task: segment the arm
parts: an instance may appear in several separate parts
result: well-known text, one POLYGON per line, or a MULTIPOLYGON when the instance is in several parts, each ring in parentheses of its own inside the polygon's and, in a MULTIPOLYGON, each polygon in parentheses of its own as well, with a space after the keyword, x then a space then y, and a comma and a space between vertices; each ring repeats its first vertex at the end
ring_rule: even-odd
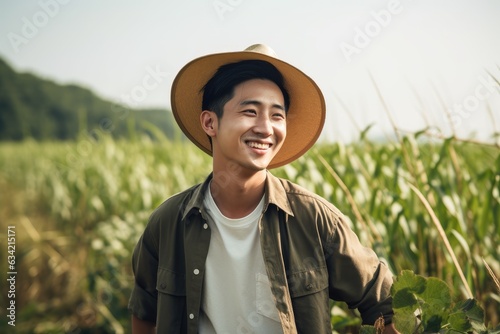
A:
MULTIPOLYGON (((389 294, 393 280, 392 275, 386 265, 382 264, 374 251, 361 245, 359 239, 340 215, 331 226, 330 238, 325 240, 325 257, 329 271, 329 280, 330 298, 346 302, 350 308, 357 308, 363 319, 363 324, 373 324, 381 315, 390 324, 392 316, 392 299, 389 294)), ((387 325, 388 330, 395 327, 387 325)))
POLYGON ((134 315, 132 315, 132 333, 135 334, 155 334, 156 332, 154 323, 142 320, 138 318, 134 315))
POLYGON ((132 316, 132 333, 155 333, 155 327, 157 308, 157 301, 156 280, 158 268, 157 252, 154 241, 150 237, 151 234, 148 226, 135 247, 132 258, 132 267, 134 274, 134 284, 129 301, 128 308, 132 316))

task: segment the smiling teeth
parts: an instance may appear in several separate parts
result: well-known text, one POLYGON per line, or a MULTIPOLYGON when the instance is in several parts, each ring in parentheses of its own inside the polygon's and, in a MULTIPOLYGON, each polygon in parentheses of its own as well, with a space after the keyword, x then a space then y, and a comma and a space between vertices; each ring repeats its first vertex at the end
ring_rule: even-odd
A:
POLYGON ((255 142, 250 142, 247 144, 251 147, 261 149, 266 149, 270 147, 270 145, 268 144, 263 144, 255 142))

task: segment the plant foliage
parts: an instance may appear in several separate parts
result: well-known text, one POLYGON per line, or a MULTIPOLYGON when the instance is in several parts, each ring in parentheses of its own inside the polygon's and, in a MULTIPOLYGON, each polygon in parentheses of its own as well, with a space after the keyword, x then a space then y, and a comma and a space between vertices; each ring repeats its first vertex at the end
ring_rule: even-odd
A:
MULTIPOLYGON (((485 324, 484 310, 480 307, 475 299, 467 299, 456 303, 452 302, 450 290, 445 282, 435 277, 426 278, 409 270, 403 270, 396 278, 391 290, 393 298, 393 308, 395 313, 393 319, 396 329, 402 333, 440 333, 444 334, 461 333, 470 333, 487 334, 500 333, 500 326, 488 329, 485 324)), ((363 326, 361 333, 376 333, 376 326, 363 326)))

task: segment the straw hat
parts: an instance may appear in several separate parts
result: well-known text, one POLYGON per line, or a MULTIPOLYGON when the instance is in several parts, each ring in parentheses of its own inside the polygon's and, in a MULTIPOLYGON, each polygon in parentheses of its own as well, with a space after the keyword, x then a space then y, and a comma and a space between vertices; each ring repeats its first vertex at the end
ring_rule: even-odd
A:
POLYGON ((208 154, 212 154, 209 140, 200 123, 200 116, 202 105, 202 94, 201 90, 221 65, 252 59, 267 61, 276 67, 284 77, 285 87, 290 95, 290 105, 287 116, 287 135, 282 147, 267 168, 275 168, 294 161, 306 152, 317 140, 322 130, 325 119, 325 102, 321 91, 313 80, 297 68, 279 59, 271 48, 261 44, 255 44, 242 51, 212 54, 195 59, 184 66, 177 75, 173 83, 171 93, 171 105, 174 116, 178 124, 187 137, 202 150, 208 154))

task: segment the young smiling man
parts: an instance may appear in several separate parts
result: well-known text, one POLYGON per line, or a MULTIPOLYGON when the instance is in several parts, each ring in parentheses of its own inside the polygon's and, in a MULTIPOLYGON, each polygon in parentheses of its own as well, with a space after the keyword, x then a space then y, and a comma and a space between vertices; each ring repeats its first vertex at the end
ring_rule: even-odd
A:
POLYGON ((331 333, 329 299, 341 300, 360 311, 364 323, 373 323, 383 315, 386 324, 385 333, 397 333, 391 323, 392 315, 390 291, 393 276, 372 250, 363 247, 338 210, 324 199, 286 180, 277 178, 268 171, 297 159, 313 145, 321 132, 325 117, 325 105, 322 93, 312 79, 291 65, 276 58, 271 49, 262 45, 254 45, 242 52, 220 53, 197 58, 182 68, 172 86, 172 109, 177 122, 186 135, 205 152, 213 156, 213 171, 204 182, 170 198, 154 211, 134 251, 133 260, 135 283, 129 304, 134 333, 200 333, 331 333))

